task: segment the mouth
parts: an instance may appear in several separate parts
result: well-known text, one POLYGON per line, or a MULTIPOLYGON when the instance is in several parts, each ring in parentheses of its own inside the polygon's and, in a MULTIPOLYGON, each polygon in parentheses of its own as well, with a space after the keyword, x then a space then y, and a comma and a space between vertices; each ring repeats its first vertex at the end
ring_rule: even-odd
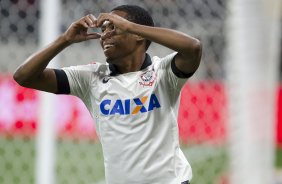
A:
POLYGON ((105 51, 115 46, 113 43, 104 43, 103 46, 104 51, 105 51))
POLYGON ((114 46, 113 44, 108 44, 104 45, 104 50, 106 50, 114 46))

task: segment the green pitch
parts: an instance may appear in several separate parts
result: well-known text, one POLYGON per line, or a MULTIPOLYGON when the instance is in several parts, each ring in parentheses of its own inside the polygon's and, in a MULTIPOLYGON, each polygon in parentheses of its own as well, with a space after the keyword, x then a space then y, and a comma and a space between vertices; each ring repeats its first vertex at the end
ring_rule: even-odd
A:
POLYGON ((278 149, 276 149, 276 167, 280 169, 282 169, 282 148, 278 149))
MULTIPOLYGON (((55 172, 57 184, 71 184, 75 183, 86 184, 92 183, 99 184, 104 184, 104 173, 102 152, 100 143, 94 141, 84 140, 78 140, 58 139, 56 143, 56 168, 55 172)), ((0 184, 30 184, 35 183, 35 159, 36 154, 35 149, 35 140, 28 138, 17 138, 9 136, 4 137, 0 137, 0 184)), ((196 146, 188 145, 183 145, 182 149, 192 166, 193 170, 193 179, 192 184, 195 183, 216 184, 225 179, 228 173, 228 160, 227 153, 224 147, 217 147, 206 145, 196 146)), ((276 155, 276 166, 282 168, 282 150, 277 150, 276 155)))

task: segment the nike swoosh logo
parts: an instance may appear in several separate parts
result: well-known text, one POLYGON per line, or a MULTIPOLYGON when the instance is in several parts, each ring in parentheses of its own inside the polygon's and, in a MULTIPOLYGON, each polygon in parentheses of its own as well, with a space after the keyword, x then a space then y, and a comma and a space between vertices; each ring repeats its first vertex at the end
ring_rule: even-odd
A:
POLYGON ((102 82, 105 83, 106 83, 112 78, 108 77, 104 77, 106 78, 103 78, 102 82))

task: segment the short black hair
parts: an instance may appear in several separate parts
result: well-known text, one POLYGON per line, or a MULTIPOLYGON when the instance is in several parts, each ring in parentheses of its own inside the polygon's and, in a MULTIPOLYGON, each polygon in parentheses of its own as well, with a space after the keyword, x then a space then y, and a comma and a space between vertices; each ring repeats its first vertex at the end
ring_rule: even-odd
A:
MULTIPOLYGON (((153 19, 149 13, 148 11, 141 7, 136 5, 120 5, 122 6, 118 6, 112 9, 111 11, 122 11, 126 13, 127 13, 127 18, 128 20, 138 24, 149 26, 150 26, 154 27, 154 23, 153 19)), ((151 41, 146 39, 146 43, 145 48, 147 50, 151 43, 151 41)))

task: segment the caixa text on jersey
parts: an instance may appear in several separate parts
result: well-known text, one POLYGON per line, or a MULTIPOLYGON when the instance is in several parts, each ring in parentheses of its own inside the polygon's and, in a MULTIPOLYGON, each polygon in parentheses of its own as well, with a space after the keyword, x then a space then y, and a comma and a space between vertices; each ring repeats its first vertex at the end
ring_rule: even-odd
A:
POLYGON ((155 108, 160 108, 161 106, 157 97, 154 93, 149 96, 145 96, 140 98, 128 99, 121 99, 113 100, 107 99, 103 100, 100 104, 100 110, 102 114, 107 115, 113 115, 117 114, 122 115, 136 114, 140 112, 140 113, 144 113, 150 111, 151 111, 155 108), (148 102, 148 103, 145 102, 149 101, 148 102))

